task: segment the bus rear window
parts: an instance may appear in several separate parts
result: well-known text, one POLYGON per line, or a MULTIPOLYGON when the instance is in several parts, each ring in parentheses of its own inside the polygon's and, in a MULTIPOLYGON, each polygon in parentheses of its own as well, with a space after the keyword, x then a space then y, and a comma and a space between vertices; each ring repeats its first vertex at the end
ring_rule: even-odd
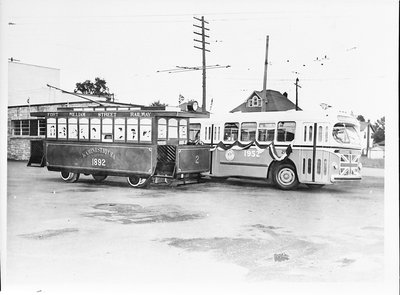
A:
POLYGON ((239 123, 225 123, 224 130, 224 141, 235 141, 238 139, 239 127, 239 123))
POLYGON ((296 123, 294 122, 278 122, 277 139, 277 141, 285 142, 289 141, 293 141, 295 136, 295 131, 296 123))

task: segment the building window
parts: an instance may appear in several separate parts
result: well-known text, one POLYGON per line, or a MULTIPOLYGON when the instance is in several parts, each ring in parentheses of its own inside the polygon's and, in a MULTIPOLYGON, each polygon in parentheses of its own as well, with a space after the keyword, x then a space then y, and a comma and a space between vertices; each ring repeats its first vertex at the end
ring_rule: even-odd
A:
POLYGON ((44 119, 30 119, 26 120, 11 120, 12 135, 15 136, 42 136, 46 135, 46 124, 44 119))

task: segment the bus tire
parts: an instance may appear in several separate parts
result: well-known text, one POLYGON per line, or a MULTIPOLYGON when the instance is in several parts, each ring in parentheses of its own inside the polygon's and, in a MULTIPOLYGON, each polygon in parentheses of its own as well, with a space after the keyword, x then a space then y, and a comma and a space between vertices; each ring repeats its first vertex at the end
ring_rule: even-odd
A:
POLYGON ((297 176, 295 167, 291 164, 287 163, 284 163, 276 166, 273 172, 273 182, 279 189, 286 190, 291 190, 296 188, 299 184, 299 182, 297 176))
POLYGON ((92 174, 92 176, 95 181, 95 182, 99 183, 103 181, 107 178, 107 175, 98 175, 92 174))
POLYGON ((134 175, 127 177, 127 181, 129 184, 131 186, 135 188, 143 188, 147 186, 149 184, 151 177, 145 178, 134 175))
POLYGON ((61 178, 66 182, 70 183, 74 183, 78 181, 79 179, 80 174, 79 173, 75 173, 66 171, 62 171, 61 174, 61 178))
POLYGON ((323 184, 305 184, 309 187, 307 188, 314 189, 319 189, 323 187, 325 185, 323 184))

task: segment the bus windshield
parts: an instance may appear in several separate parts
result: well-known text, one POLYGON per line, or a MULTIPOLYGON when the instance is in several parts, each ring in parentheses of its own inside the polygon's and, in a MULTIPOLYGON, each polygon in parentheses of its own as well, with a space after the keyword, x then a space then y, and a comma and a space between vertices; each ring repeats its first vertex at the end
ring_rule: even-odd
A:
POLYGON ((351 124, 337 123, 333 128, 333 136, 336 141, 340 143, 360 144, 360 138, 357 131, 355 126, 351 124))

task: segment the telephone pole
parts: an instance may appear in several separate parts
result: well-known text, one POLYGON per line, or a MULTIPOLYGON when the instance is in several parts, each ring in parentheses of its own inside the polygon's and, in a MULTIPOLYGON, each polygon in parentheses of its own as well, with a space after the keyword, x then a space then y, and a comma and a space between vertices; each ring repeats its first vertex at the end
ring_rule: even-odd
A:
POLYGON ((201 36, 201 40, 195 39, 193 41, 201 43, 201 47, 195 46, 194 47, 198 49, 202 50, 202 91, 203 89, 202 98, 202 111, 206 113, 206 51, 210 53, 210 50, 206 49, 206 44, 211 44, 208 42, 206 42, 206 38, 209 38, 209 36, 205 34, 205 31, 209 31, 209 29, 205 27, 205 24, 209 24, 208 22, 204 20, 204 15, 200 18, 194 17, 194 19, 201 22, 201 25, 199 25, 193 24, 193 26, 198 28, 201 29, 201 33, 194 31, 194 34, 201 36))
POLYGON ((299 80, 300 79, 296 78, 295 87, 296 85, 296 110, 297 112, 299 108, 298 107, 298 88, 300 88, 302 87, 298 84, 299 80))
POLYGON ((268 59, 268 55, 269 39, 269 35, 267 35, 266 40, 266 53, 264 71, 263 90, 263 95, 261 109, 262 112, 265 112, 266 110, 267 96, 266 88, 267 86, 267 75, 268 59))

